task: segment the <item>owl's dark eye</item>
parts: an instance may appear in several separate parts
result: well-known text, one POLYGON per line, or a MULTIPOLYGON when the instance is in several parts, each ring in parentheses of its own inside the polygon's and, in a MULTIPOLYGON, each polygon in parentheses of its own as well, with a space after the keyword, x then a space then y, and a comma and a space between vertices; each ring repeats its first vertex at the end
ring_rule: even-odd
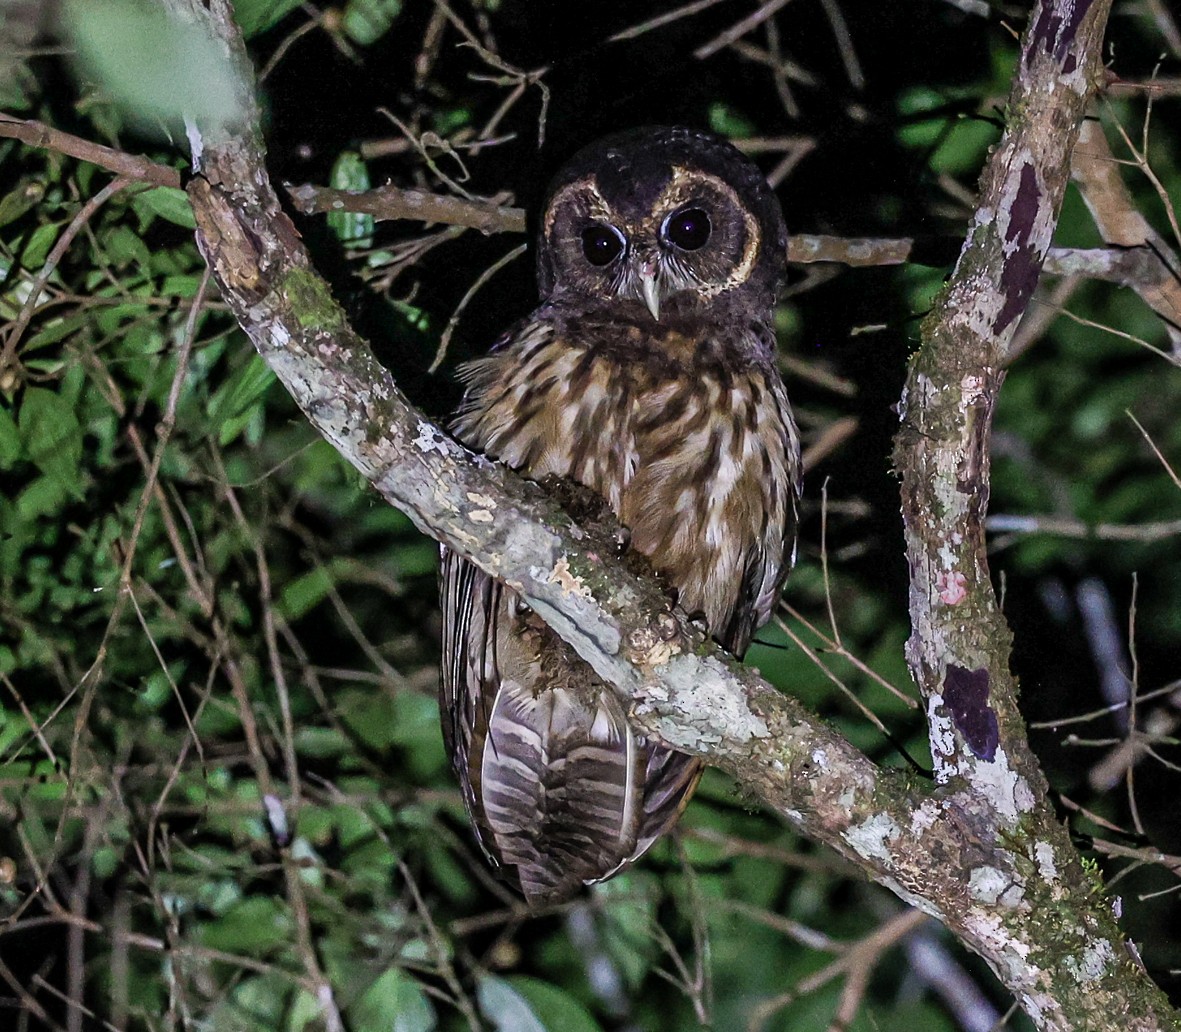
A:
POLYGON ((680 249, 688 251, 698 250, 708 242, 712 229, 708 214, 703 209, 694 207, 675 212, 665 222, 664 231, 667 239, 680 249))
POLYGON ((584 255, 591 264, 598 267, 606 266, 616 259, 623 250, 624 242, 619 233, 610 226, 600 224, 590 226, 582 232, 581 238, 584 255))

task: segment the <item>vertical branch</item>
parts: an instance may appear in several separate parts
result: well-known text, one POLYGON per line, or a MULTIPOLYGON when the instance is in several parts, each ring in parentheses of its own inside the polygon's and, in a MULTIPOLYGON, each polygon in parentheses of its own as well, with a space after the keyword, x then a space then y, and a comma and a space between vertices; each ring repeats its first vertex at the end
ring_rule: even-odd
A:
MULTIPOLYGON (((931 747, 944 817, 985 824, 1006 849, 994 851, 985 863, 966 856, 964 895, 986 910, 968 909, 948 924, 990 962, 1040 1029, 1102 1028, 1113 1014, 1112 1001, 1135 976, 1120 930, 1050 805, 1044 777, 1028 743, 1009 662, 1012 640, 990 580, 984 533, 990 482, 989 455, 991 422, 1017 324, 1036 287, 1070 174, 1070 159, 1087 103, 1102 82, 1101 43, 1111 0, 1039 0, 1030 17, 1008 103, 1007 128, 982 174, 980 200, 955 271, 922 328, 922 347, 913 357, 900 408, 902 424, 895 446, 910 574, 908 664, 927 704, 931 747), (1019 980, 1005 970, 1003 942, 1026 970, 1019 980)), ((1127 1017, 1123 1028, 1159 1028, 1149 1019, 1127 1017)), ((1147 988, 1141 1002, 1149 1008, 1154 994, 1147 988)))
POLYGON ((902 424, 894 457, 901 476, 913 630, 907 649, 909 665, 928 705, 932 751, 940 783, 963 777, 1009 828, 1044 795, 1045 782, 1029 749, 1008 664, 1011 640, 989 578, 983 523, 989 495, 989 444, 992 417, 1014 331, 1038 281, 1070 173, 1070 158, 1086 106, 1104 76, 1099 54, 1110 0, 1042 0, 1032 12, 1008 104, 1008 127, 982 175, 981 200, 952 278, 923 327, 923 345, 913 359, 902 401, 902 424))

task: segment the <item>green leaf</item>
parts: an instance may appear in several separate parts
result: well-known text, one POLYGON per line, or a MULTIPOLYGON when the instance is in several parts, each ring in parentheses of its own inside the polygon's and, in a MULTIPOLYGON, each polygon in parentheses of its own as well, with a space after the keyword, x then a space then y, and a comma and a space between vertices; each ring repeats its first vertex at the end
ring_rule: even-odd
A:
POLYGON ((372 44, 388 30, 401 11, 401 0, 349 0, 342 21, 342 26, 346 34, 363 47, 372 44))
POLYGON ((39 269, 44 265, 45 261, 57 238, 62 223, 49 223, 39 227, 33 232, 21 254, 21 263, 24 268, 31 271, 39 269))
POLYGON ((280 614, 288 621, 296 620, 304 615, 321 602, 333 585, 332 573, 325 567, 317 567, 283 586, 277 607, 280 614))
POLYGON ((745 138, 755 135, 756 130, 754 124, 745 116, 726 104, 719 102, 710 105, 708 114, 709 126, 711 130, 719 134, 733 138, 745 138))
POLYGON ((209 948, 242 952, 257 957, 266 950, 283 945, 291 935, 291 923, 290 916, 281 902, 271 897, 256 896, 244 899, 233 906, 219 919, 208 923, 202 928, 201 941, 209 948))
POLYGON ((259 34, 276 24, 290 12, 300 6, 303 0, 234 0, 234 16, 246 38, 259 34))
POLYGON ((22 344, 22 353, 27 354, 37 349, 51 345, 69 336, 87 325, 92 317, 87 313, 82 311, 64 318, 50 319, 44 328, 25 340, 22 344))
POLYGON ((491 975, 480 978, 477 987, 477 1001, 482 1015, 490 1021, 497 1032, 547 1032, 546 1028, 526 998, 508 981, 491 975))
POLYGON ((59 509, 65 501, 69 493, 61 481, 51 476, 46 475, 35 478, 16 498, 16 513, 23 520, 30 520, 38 516, 52 513, 59 509))
MULTIPOLYGON (((104 242, 108 257, 120 270, 134 263, 146 271, 150 263, 150 254, 143 238, 128 226, 119 226, 109 233, 104 242)), ((135 309, 135 315, 140 315, 139 311, 135 309)))
POLYGON ((142 130, 160 132, 161 128, 182 131, 185 118, 195 121, 205 131, 215 133, 228 124, 245 120, 240 98, 248 95, 221 43, 211 37, 203 17, 188 21, 172 17, 161 5, 143 0, 105 0, 100 5, 84 0, 70 0, 63 9, 63 21, 84 71, 102 84, 104 91, 142 130))
POLYGON ((931 168, 937 171, 952 174, 963 174, 974 173, 983 161, 989 148, 999 136, 998 128, 985 120, 963 117, 956 121, 952 131, 930 160, 931 168))
POLYGON ((514 976, 508 979, 509 984, 529 1003, 533 1012, 549 1032, 601 1032, 600 1027, 583 1005, 563 990, 552 984, 527 976, 514 976))
POLYGON ((80 482, 79 464, 82 456, 82 429, 73 410, 59 394, 45 388, 31 387, 25 391, 18 414, 18 429, 23 449, 28 458, 56 483, 78 496, 82 494, 80 482))
POLYGON ((7 408, 0 408, 0 466, 9 467, 16 461, 21 451, 21 443, 16 424, 7 408))
POLYGON ((199 289, 202 278, 200 275, 186 274, 178 274, 165 277, 161 283, 159 293, 163 296, 173 296, 186 299, 194 297, 199 289))
POLYGON ((192 230, 196 226, 188 196, 182 189, 168 187, 156 187, 136 195, 131 202, 132 208, 143 217, 158 216, 181 227, 192 230))
POLYGON ((306 990, 299 989, 289 1009, 285 1032, 302 1032, 310 1026, 311 1030, 322 1028, 322 1018, 323 1010, 320 1004, 314 996, 306 990))
POLYGON ((26 176, 20 179, 14 188, 0 199, 0 227, 14 221, 33 208, 41 201, 45 193, 45 184, 34 177, 26 176))
POLYGON ((208 413, 214 427, 218 429, 219 441, 223 446, 234 440, 254 415, 254 407, 258 405, 275 378, 273 372, 258 355, 254 354, 211 399, 208 408, 208 413))
MULTIPOLYGON (((328 213, 327 220, 329 226, 341 242, 358 246, 369 246, 372 242, 374 227, 374 217, 368 214, 340 211, 328 213)), ((333 166, 330 178, 331 187, 338 190, 361 191, 369 188, 370 180, 365 163, 357 152, 347 151, 342 153, 333 166)))
POLYGON ((430 1032, 436 1027, 437 1021, 435 1012, 418 982, 398 968, 391 968, 379 976, 350 1010, 351 1026, 358 1032, 430 1032))

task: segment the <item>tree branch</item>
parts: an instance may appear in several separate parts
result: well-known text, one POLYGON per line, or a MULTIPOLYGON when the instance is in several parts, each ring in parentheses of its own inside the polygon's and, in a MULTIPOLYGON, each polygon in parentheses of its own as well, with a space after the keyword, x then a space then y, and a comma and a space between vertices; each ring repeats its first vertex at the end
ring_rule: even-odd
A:
MULTIPOLYGON (((485 233, 523 233, 527 230, 525 209, 498 203, 497 199, 471 199, 388 185, 360 192, 303 184, 285 187, 296 209, 307 215, 340 212, 369 214, 379 221, 411 220, 472 228, 485 233)), ((1049 248, 1044 261, 1044 271, 1060 275, 1080 275, 1112 282, 1137 290, 1167 320, 1176 320, 1176 314, 1157 302, 1156 293, 1176 286, 1176 277, 1162 256, 1169 253, 1156 236, 1131 241, 1109 237, 1115 248, 1049 248)), ((909 263, 934 266, 951 264, 953 246, 959 245, 949 237, 855 238, 821 234, 790 234, 786 259, 793 264, 834 263, 855 267, 888 266, 909 263)))
POLYGON ((377 221, 403 219, 462 226, 488 233, 508 232, 524 233, 526 229, 526 215, 524 209, 502 205, 493 200, 470 199, 387 185, 363 191, 347 191, 307 184, 285 187, 297 210, 305 214, 315 214, 345 211, 372 215, 377 221))
MULTIPOLYGON (((1081 128, 1078 145, 1073 154, 1072 175, 1104 241, 1121 248, 1132 249, 1127 253, 1151 256, 1151 262, 1142 275, 1136 277, 1136 289, 1146 303, 1164 320, 1174 355, 1181 357, 1181 261, 1169 245, 1151 226, 1134 204, 1130 192, 1120 176, 1120 167, 1132 161, 1116 161, 1099 121, 1087 120, 1081 128)), ((1138 163, 1144 161, 1143 155, 1136 155, 1138 163)))
MULTIPOLYGON (((1046 783, 1028 742, 1009 665, 1012 637, 998 608, 987 565, 983 526, 988 497, 991 421, 1014 332, 1038 281, 1070 173, 1071 154, 1087 104, 1103 80, 1101 45, 1110 3, 1041 0, 1033 10, 1008 103, 1008 125, 982 176, 979 205, 958 263, 923 327, 923 345, 913 358, 903 399, 894 463, 900 471, 910 583, 911 636, 907 646, 908 664, 928 706, 931 748, 939 784, 967 786, 1011 845, 1010 866, 977 868, 966 887, 971 896, 987 895, 1001 905, 990 914, 987 935, 997 942, 1022 940, 1023 976, 1015 986, 1020 1004, 1042 1028, 1097 1028, 1116 1010, 1134 969, 1110 912, 1098 902, 1066 833, 1046 800, 1046 783), (1083 907, 1077 920, 1057 916, 1054 936, 1028 936, 1036 914, 1052 913, 1067 896, 1083 907)), ((1158 1027, 1145 1015, 1131 1020, 1130 1028, 1158 1027)))
MULTIPOLYGON (((706 756, 810 836, 826 843, 904 899, 940 919, 989 963, 1042 1029, 1164 1029, 1174 1022, 1163 996, 1127 958, 1119 932, 1045 799, 1045 784, 1026 745, 1007 668, 1008 638, 988 586, 981 521, 987 489, 987 418, 999 381, 1004 339, 1027 299, 1049 240, 1072 134, 1089 88, 1107 6, 1100 0, 1081 18, 1058 16, 1052 4, 1036 8, 1012 105, 1014 125, 989 165, 984 194, 996 203, 989 217, 982 207, 959 268, 912 370, 898 464, 903 469, 915 632, 910 651, 916 678, 928 696, 942 785, 932 794, 897 772, 882 772, 831 728, 717 649, 670 607, 657 584, 631 576, 613 556, 609 527, 577 527, 535 486, 462 448, 417 413, 348 325, 279 205, 265 173, 256 112, 243 78, 243 124, 233 131, 192 129, 198 175, 188 188, 198 225, 197 242, 243 328, 318 430, 415 524, 509 584, 606 679, 628 698, 636 726, 677 748, 706 756), (949 672, 962 669, 972 687, 979 666, 991 688, 977 708, 950 702, 949 672), (1000 713, 993 758, 977 724, 981 711, 1000 713), (962 571, 969 579, 964 598, 950 602, 956 582, 938 579, 962 571), (1061 120, 1051 133, 1042 118, 1061 120)), ((211 22, 235 61, 244 54, 225 0, 212 0, 211 22)))
POLYGON ((22 120, 0 111, 0 138, 16 139, 29 146, 46 149, 65 154, 110 170, 125 178, 178 189, 181 185, 181 175, 176 169, 160 164, 142 156, 132 155, 61 131, 32 120, 22 120))
MULTIPOLYGON (((487 234, 526 232, 525 210, 500 203, 498 199, 471 199, 387 185, 370 190, 350 191, 300 183, 285 188, 296 209, 305 215, 341 212, 369 214, 379 221, 409 220, 472 228, 487 234)), ((1113 282, 1137 291, 1167 321, 1171 336, 1177 335, 1175 297, 1179 288, 1172 253, 1150 229, 1131 238, 1109 231, 1107 223, 1097 216, 1098 227, 1115 247, 1107 249, 1050 248, 1045 260, 1044 271, 1060 275, 1078 275, 1113 282)), ((899 265, 909 263, 937 266, 947 264, 950 238, 853 238, 819 234, 794 234, 789 237, 787 261, 796 264, 835 263, 855 267, 899 265)), ((90 141, 32 120, 23 120, 0 112, 0 136, 95 164, 134 181, 176 188, 182 185, 181 173, 172 167, 90 141)), ((1110 197, 1118 200, 1128 219, 1147 225, 1131 205, 1128 192, 1104 194, 1105 203, 1095 204, 1096 190, 1087 187, 1097 176, 1083 177, 1077 151, 1075 176, 1093 208, 1111 211, 1110 197)), ((1092 169, 1100 155, 1088 155, 1092 169)), ((1114 191, 1108 172, 1104 187, 1114 191)))

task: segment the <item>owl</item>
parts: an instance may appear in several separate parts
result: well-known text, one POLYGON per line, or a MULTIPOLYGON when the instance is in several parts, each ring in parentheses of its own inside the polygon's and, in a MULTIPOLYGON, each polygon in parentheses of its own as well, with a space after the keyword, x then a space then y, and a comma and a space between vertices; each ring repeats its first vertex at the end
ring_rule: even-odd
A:
MULTIPOLYGON (((533 478, 566 477, 599 495, 630 534, 630 541, 671 588, 681 609, 703 620, 717 643, 739 657, 773 610, 793 559, 801 465, 797 430, 776 365, 772 309, 785 270, 786 232, 779 203, 757 168, 719 137, 686 128, 647 127, 608 137, 580 152, 559 172, 544 201, 537 251, 540 306, 496 343, 487 356, 461 369, 467 391, 451 429, 465 444, 533 478)), ((478 840, 494 867, 535 906, 558 902, 630 865, 675 824, 700 778, 702 761, 645 738, 629 725, 621 698, 509 588, 445 549, 441 573, 443 647, 440 701, 444 736, 478 840)))

